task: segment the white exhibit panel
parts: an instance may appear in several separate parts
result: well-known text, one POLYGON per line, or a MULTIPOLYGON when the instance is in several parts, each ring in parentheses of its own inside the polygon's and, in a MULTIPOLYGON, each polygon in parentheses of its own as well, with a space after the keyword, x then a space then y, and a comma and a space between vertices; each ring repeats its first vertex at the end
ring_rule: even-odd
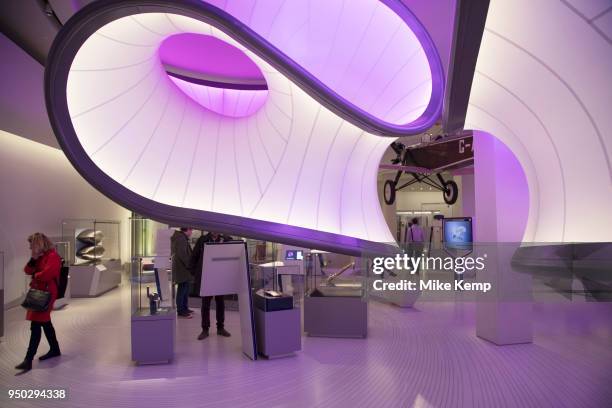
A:
POLYGON ((202 273, 200 296, 212 296, 232 294, 238 294, 242 348, 244 354, 255 361, 257 355, 255 337, 254 315, 251 300, 250 277, 246 244, 241 241, 222 243, 205 243, 203 252, 202 273))

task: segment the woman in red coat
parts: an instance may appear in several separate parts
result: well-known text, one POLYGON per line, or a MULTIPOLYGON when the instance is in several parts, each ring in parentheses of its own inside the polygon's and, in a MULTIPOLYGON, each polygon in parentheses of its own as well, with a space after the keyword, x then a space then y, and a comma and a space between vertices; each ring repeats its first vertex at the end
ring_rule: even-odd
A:
POLYGON ((23 362, 14 368, 27 371, 32 368, 32 361, 37 351, 41 336, 41 328, 44 332, 50 347, 50 351, 38 359, 43 360, 55 357, 62 355, 61 354, 54 328, 51 321, 51 313, 53 306, 58 294, 58 283, 60 275, 61 263, 61 259, 55 250, 51 241, 43 233, 35 233, 28 238, 30 246, 32 257, 25 267, 24 272, 28 275, 32 276, 30 287, 36 289, 48 291, 51 295, 50 303, 46 311, 39 312, 28 310, 25 318, 31 322, 31 334, 28 348, 26 356, 23 362))

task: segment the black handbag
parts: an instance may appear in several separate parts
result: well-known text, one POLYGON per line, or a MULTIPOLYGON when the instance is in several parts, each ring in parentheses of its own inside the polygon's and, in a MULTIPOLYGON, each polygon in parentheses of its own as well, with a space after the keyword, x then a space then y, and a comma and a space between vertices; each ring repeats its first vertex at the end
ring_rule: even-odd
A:
POLYGON ((30 288, 27 293, 25 298, 21 305, 23 307, 29 310, 38 312, 42 312, 47 310, 49 306, 51 298, 51 292, 32 288, 30 288))

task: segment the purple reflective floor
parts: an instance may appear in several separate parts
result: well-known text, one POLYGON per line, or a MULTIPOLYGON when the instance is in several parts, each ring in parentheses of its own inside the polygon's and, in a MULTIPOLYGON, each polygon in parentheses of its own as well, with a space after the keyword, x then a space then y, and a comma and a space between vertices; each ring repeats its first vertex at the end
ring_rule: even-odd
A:
MULTIPOLYGON (((317 406, 364 407, 495 406, 522 407, 612 407, 612 303, 571 302, 539 304, 534 309, 535 340, 533 344, 499 347, 475 337, 474 304, 420 302, 415 309, 402 309, 376 302, 370 302, 370 336, 364 340, 303 338, 303 350, 294 357, 253 362, 241 356, 238 313, 228 312, 228 329, 235 335, 228 340, 214 334, 206 341, 197 341, 199 318, 178 321, 176 359, 171 365, 135 366, 130 362, 129 291, 124 287, 96 299, 75 299, 66 309, 55 313, 53 318, 64 355, 55 361, 37 362, 31 372, 15 378, 13 366, 23 358, 29 333, 27 324, 22 319, 24 312, 18 308, 9 310, 5 336, 0 344, 0 406, 142 407, 149 406, 306 407, 317 406), (68 401, 6 401, 6 388, 40 388, 66 387, 69 395, 68 401)), ((47 351, 44 338, 38 355, 47 351)))

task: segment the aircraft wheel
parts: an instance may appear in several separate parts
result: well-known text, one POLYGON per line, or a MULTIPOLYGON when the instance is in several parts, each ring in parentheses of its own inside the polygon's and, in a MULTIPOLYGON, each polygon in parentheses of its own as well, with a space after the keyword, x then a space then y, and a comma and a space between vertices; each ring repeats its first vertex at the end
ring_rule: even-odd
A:
POLYGON ((384 197, 384 200, 387 205, 392 205, 395 201, 396 190, 395 189, 395 184, 393 180, 387 180, 384 185, 383 193, 384 197))
POLYGON ((443 193, 444 202, 450 205, 454 204, 457 201, 458 197, 458 187, 457 185, 454 181, 450 180, 444 183, 445 190, 443 193))

